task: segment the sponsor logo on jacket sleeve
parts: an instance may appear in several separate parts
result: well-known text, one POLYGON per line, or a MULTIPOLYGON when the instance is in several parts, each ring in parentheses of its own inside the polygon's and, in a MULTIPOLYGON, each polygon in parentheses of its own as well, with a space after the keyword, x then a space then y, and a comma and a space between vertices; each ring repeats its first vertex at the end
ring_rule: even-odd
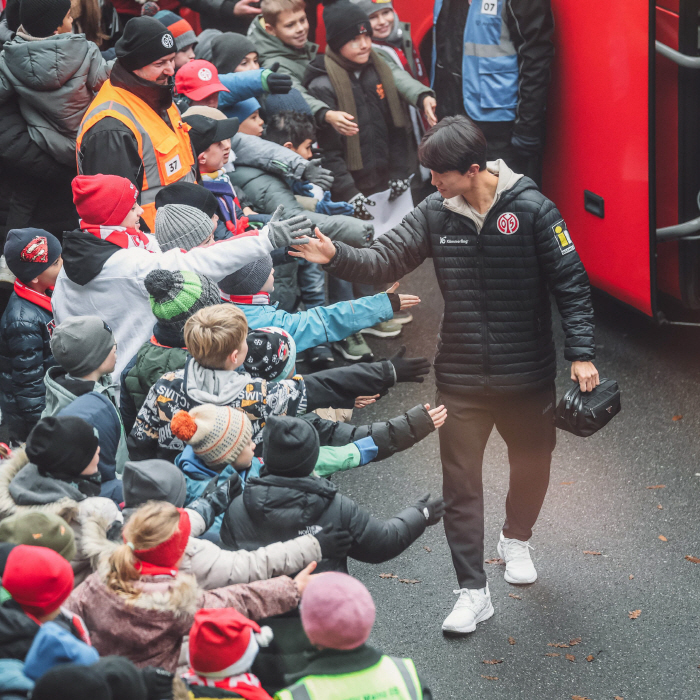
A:
POLYGON ((564 220, 562 219, 557 222, 553 225, 551 227, 554 237, 559 247, 561 254, 564 255, 568 254, 574 251, 575 247, 571 238, 564 220))

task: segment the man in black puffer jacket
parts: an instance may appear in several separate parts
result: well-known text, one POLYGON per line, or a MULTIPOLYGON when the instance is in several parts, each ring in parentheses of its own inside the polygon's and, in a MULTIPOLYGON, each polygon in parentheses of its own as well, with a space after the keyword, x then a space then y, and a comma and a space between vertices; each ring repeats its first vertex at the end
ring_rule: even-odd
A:
MULTIPOLYGON (((271 543, 292 539, 302 534, 320 532, 326 525, 333 525, 335 529, 349 531, 354 540, 348 556, 369 563, 380 563, 396 557, 422 535, 426 527, 438 523, 444 510, 442 498, 429 500, 429 494, 391 519, 384 521, 377 519, 350 499, 338 493, 336 486, 328 480, 311 475, 319 455, 319 434, 310 422, 302 419, 270 416, 267 421, 263 436, 263 470, 260 476, 250 478, 243 493, 232 502, 224 517, 221 530, 221 540, 224 548, 253 550, 271 543)), ((318 571, 336 570, 347 572, 346 558, 325 560, 318 566, 318 571)))
POLYGON ((554 295, 566 334, 564 357, 572 363, 571 377, 587 392, 600 383, 594 360, 593 314, 588 278, 560 213, 529 178, 513 173, 502 160, 485 163, 486 142, 479 128, 465 116, 447 117, 425 135, 419 150, 422 165, 431 169, 439 193, 429 196, 398 226, 361 251, 330 241, 322 234, 298 255, 325 265, 328 271, 346 280, 380 283, 399 279, 432 257, 445 305, 435 365, 439 402, 447 406, 448 418, 440 433, 446 512, 445 529, 460 587, 460 599, 443 625, 444 632, 460 634, 471 632, 494 613, 484 571, 482 462, 484 450, 494 424, 508 445, 511 472, 505 522, 497 550, 506 562, 505 579, 511 583, 532 583, 537 577, 527 545, 548 487, 551 453, 555 445, 554 422, 556 358, 552 334, 549 292, 554 295))

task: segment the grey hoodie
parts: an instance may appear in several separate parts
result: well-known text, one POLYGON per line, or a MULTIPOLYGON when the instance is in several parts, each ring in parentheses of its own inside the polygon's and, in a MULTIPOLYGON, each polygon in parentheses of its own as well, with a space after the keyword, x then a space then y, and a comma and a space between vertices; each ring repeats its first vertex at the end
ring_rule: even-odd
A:
POLYGON ((34 506, 51 504, 63 498, 68 498, 78 502, 85 500, 87 496, 71 484, 60 480, 43 476, 38 471, 38 467, 32 463, 27 463, 12 480, 9 485, 9 492, 16 504, 20 506, 34 506))
POLYGON ((86 39, 84 34, 63 34, 40 38, 31 37, 20 27, 15 38, 5 46, 0 56, 0 105, 17 95, 21 112, 28 126, 30 136, 37 145, 65 165, 75 165, 75 140, 80 123, 95 95, 110 74, 112 63, 104 60, 97 46, 86 39))

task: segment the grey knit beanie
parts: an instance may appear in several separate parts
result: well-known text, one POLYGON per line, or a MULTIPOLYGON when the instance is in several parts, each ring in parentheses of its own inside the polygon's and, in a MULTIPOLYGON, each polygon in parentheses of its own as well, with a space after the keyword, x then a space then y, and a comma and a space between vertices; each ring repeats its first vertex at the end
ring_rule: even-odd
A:
POLYGON ((352 3, 359 6, 363 10, 370 16, 375 13, 385 9, 394 9, 392 0, 351 0, 352 3))
POLYGON ((97 316, 68 317, 55 328, 50 341, 50 347, 54 358, 59 365, 74 377, 79 378, 87 375, 94 371, 103 363, 110 353, 116 342, 111 327, 97 316))
POLYGON ((248 264, 242 267, 219 282, 220 289, 226 294, 239 296, 244 295, 254 295, 260 291, 271 273, 273 265, 271 256, 267 255, 248 264))
POLYGON ((213 232, 214 226, 210 217, 200 210, 194 207, 186 205, 167 204, 157 209, 155 228, 155 235, 162 251, 178 248, 188 251, 203 243, 213 232))

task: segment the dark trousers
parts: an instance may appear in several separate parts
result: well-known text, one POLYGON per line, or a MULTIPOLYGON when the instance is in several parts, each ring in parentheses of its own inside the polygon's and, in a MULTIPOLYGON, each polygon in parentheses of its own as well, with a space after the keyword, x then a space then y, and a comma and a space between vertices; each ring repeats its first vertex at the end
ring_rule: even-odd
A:
POLYGON ((506 517, 503 529, 504 536, 525 541, 530 539, 548 487, 551 459, 556 440, 554 421, 555 389, 553 384, 545 390, 504 396, 478 397, 439 391, 436 405, 444 404, 447 409, 447 420, 439 430, 440 448, 443 473, 443 495, 446 501, 445 530, 460 588, 482 588, 487 584, 484 569, 484 511, 482 473, 484 451, 494 425, 507 444, 510 466, 510 484, 505 506, 506 517))

